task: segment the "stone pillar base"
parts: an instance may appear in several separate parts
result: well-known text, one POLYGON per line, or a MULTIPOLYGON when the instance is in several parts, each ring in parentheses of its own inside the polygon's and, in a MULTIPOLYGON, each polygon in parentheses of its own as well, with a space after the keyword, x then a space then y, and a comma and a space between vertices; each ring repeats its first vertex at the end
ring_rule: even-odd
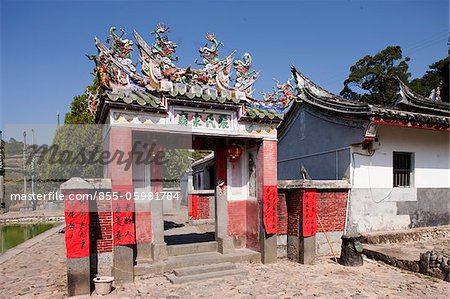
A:
POLYGON ((269 235, 264 232, 261 237, 261 259, 262 263, 266 264, 271 263, 276 263, 277 261, 277 235, 275 234, 271 234, 269 235))
POLYGON ((128 246, 114 246, 114 274, 115 284, 120 285, 126 283, 134 282, 134 249, 132 244, 128 246))
POLYGON ((136 244, 136 260, 142 260, 151 258, 152 254, 152 244, 150 243, 143 243, 139 244, 136 244))
POLYGON ((299 245, 300 250, 299 255, 299 263, 306 264, 311 264, 314 262, 316 255, 316 239, 315 235, 310 237, 303 237, 299 238, 300 247, 299 245))
POLYGON ((68 296, 90 295, 91 291, 91 284, 90 261, 90 257, 85 257, 83 258, 68 258, 67 261, 68 292, 68 296))
POLYGON ((224 254, 230 253, 234 251, 234 244, 232 238, 228 237, 222 237, 224 238, 217 237, 216 240, 218 244, 218 251, 219 253, 224 254))
POLYGON ((166 243, 161 243, 157 244, 152 244, 151 250, 152 254, 153 261, 160 261, 167 260, 168 256, 167 245, 166 243))

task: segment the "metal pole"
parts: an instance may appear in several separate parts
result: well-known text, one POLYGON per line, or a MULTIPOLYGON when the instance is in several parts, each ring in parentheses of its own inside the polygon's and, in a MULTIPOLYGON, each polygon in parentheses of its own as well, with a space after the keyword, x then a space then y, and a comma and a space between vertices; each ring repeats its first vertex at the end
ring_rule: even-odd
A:
POLYGON ((26 201, 25 202, 25 206, 26 210, 28 207, 27 192, 27 188, 26 163, 26 154, 27 150, 26 139, 26 131, 24 131, 23 134, 24 139, 23 140, 24 145, 23 148, 23 163, 24 179, 23 177, 24 183, 24 190, 23 190, 25 197, 26 201))
POLYGON ((338 263, 338 261, 333 249, 333 248, 328 237, 327 233, 324 228, 322 224, 321 220, 318 214, 317 213, 317 218, 323 232, 325 236, 327 242, 334 258, 335 262, 338 263))
POLYGON ((61 126, 60 125, 60 114, 58 111, 56 115, 57 117, 57 127, 61 126))
MULTIPOLYGON (((32 205, 32 209, 33 211, 36 210, 36 203, 37 205, 35 194, 35 157, 34 152, 32 157, 31 164, 31 191, 33 199, 32 205)), ((32 145, 36 144, 35 143, 35 133, 34 129, 31 129, 32 133, 32 145)))
POLYGON ((5 153, 4 149, 5 144, 2 138, 2 132, 0 129, 0 212, 2 212, 5 200, 4 198, 5 194, 4 178, 5 174, 5 153))

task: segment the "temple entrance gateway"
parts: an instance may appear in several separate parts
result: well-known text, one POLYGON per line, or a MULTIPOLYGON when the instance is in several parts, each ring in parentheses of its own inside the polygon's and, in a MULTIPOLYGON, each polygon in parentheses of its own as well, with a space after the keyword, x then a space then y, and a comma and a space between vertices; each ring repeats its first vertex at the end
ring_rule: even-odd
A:
MULTIPOLYGON (((98 80, 98 89, 91 91, 87 102, 97 124, 104 124, 104 148, 111 152, 131 155, 133 163, 129 164, 114 160, 104 167, 105 186, 111 186, 111 191, 122 195, 117 200, 105 205, 110 210, 101 215, 106 219, 96 224, 101 231, 112 231, 112 241, 96 241, 113 245, 103 250, 113 259, 113 274, 117 283, 133 281, 135 275, 146 271, 163 272, 180 263, 180 258, 174 259, 174 246, 214 242, 214 257, 196 259, 201 263, 226 258, 230 261, 256 260, 268 263, 276 261, 277 203, 277 127, 292 99, 294 90, 291 83, 277 84, 277 89, 258 100, 252 97, 254 83, 259 73, 251 68, 251 54, 243 53, 242 60, 234 59, 234 51, 221 60, 217 51, 222 44, 212 33, 206 36, 209 45, 199 49, 201 58, 200 69, 176 67, 174 53, 177 45, 168 39, 168 26, 158 25, 154 31, 155 41, 151 46, 137 32, 133 33, 140 56, 141 65, 139 73, 131 55, 134 43, 117 35, 115 26, 110 29, 109 47, 95 37, 98 54, 89 56, 96 64, 94 72, 98 80), (211 156, 192 159, 192 151, 209 150, 211 156), (183 228, 195 228, 195 225, 206 225, 203 231, 182 233, 183 228), (177 218, 183 211, 188 213, 187 218, 177 218)), ((92 254, 84 250, 77 258, 83 258, 92 254)))
MULTIPOLYGON (((136 259, 157 261, 166 260, 169 256, 208 251, 220 252, 229 251, 235 248, 246 248, 259 251, 260 245, 258 241, 260 220, 257 193, 258 153, 258 145, 262 140, 258 138, 240 138, 218 137, 208 135, 153 132, 139 128, 126 128, 132 131, 132 137, 134 161, 132 168, 135 210, 136 244, 136 259), (143 149, 164 150, 165 157, 164 163, 158 164, 157 159, 148 165, 139 161, 149 153, 143 149), (193 161, 192 152, 206 149, 208 154, 193 161)), ((160 152, 155 152, 151 156, 157 156, 160 152)))

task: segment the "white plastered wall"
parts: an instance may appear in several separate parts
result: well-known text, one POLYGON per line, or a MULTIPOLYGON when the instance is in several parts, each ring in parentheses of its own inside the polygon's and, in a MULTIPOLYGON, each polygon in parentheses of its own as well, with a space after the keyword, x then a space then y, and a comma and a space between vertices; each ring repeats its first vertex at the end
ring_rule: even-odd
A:
POLYGON ((417 188, 450 188, 449 134, 445 132, 381 125, 378 131, 379 143, 374 145, 376 149, 372 156, 364 156, 356 153, 364 153, 361 148, 353 147, 350 167, 352 184, 347 231, 354 232, 362 232, 382 230, 403 229, 408 227, 411 221, 409 215, 399 213, 397 203, 403 201, 417 201, 417 188), (395 151, 413 153, 413 171, 412 186, 408 188, 393 188, 393 155, 395 151))

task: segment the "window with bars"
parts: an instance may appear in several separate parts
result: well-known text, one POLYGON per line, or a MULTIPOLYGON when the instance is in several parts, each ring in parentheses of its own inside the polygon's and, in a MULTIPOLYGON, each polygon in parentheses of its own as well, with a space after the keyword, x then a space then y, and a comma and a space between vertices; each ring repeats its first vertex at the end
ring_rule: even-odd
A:
POLYGON ((393 152, 393 187, 412 187, 413 169, 413 153, 405 152, 393 152))

